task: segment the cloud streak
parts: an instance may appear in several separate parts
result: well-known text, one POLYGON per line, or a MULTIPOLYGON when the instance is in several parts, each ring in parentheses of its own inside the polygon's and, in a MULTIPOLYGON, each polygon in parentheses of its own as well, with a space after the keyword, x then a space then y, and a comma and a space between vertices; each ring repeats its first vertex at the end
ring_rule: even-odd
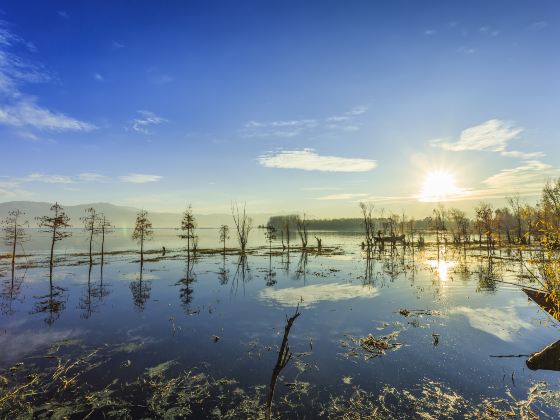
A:
POLYGON ((132 130, 146 135, 151 134, 149 127, 159 125, 168 122, 168 120, 162 117, 158 116, 154 113, 150 111, 144 110, 140 110, 136 112, 141 116, 132 121, 131 126, 132 130))
POLYGON ((126 175, 119 178, 122 182, 138 184, 142 184, 147 183, 156 182, 162 179, 163 177, 158 175, 144 174, 133 173, 126 175))
POLYGON ((430 141, 431 145, 439 147, 445 150, 454 151, 484 151, 501 152, 505 150, 507 143, 513 139, 517 138, 523 129, 515 127, 511 123, 495 119, 491 119, 479 125, 463 130, 456 141, 449 141, 449 139, 437 139, 430 141))
POLYGON ((312 149, 305 149, 301 150, 290 150, 271 152, 266 153, 256 158, 260 165, 270 168, 295 169, 309 171, 336 172, 365 172, 373 170, 377 167, 377 162, 374 160, 358 158, 349 158, 334 156, 319 155, 312 149))
POLYGON ((55 112, 37 104, 37 99, 33 96, 24 94, 20 89, 20 85, 27 83, 33 83, 48 82, 51 78, 42 66, 30 63, 13 53, 11 50, 22 45, 28 50, 32 52, 36 50, 33 44, 27 42, 7 29, 5 23, 0 20, 0 99, 3 103, 0 107, 0 124, 19 127, 30 127, 42 130, 71 131, 89 131, 95 129, 94 125, 68 116, 59 112, 55 112))
POLYGON ((319 119, 299 119, 270 121, 266 122, 260 121, 250 121, 246 123, 241 132, 242 137, 255 138, 267 138, 271 137, 278 138, 290 138, 316 132, 320 130, 348 132, 359 131, 361 127, 358 118, 362 115, 367 112, 367 108, 363 106, 357 106, 344 113, 319 119))

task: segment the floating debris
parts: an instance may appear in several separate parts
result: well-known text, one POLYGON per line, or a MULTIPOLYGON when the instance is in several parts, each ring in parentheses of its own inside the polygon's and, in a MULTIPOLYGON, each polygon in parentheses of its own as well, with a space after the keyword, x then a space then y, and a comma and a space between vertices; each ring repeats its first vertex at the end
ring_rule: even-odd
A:
POLYGON ((364 337, 358 337, 347 335, 348 340, 341 340, 340 343, 341 346, 348 349, 343 355, 348 358, 353 357, 362 357, 366 360, 384 355, 389 350, 395 350, 401 347, 403 343, 395 342, 396 338, 400 333, 400 331, 395 331, 388 335, 376 337, 371 334, 364 337))

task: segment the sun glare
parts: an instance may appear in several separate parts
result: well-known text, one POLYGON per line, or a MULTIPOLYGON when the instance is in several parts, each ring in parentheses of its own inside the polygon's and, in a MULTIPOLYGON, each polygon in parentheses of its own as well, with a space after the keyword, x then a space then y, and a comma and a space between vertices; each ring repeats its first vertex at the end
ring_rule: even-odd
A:
POLYGON ((428 202, 445 201, 453 198, 460 194, 462 190, 457 187, 453 175, 446 171, 439 170, 428 173, 424 181, 422 189, 419 195, 420 201, 428 202))

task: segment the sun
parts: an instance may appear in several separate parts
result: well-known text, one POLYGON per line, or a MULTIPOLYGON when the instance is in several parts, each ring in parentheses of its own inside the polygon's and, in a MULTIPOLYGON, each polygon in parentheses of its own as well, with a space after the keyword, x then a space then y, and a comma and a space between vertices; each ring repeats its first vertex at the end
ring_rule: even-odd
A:
POLYGON ((461 194, 462 190, 456 186, 455 180, 452 174, 444 170, 438 170, 427 173, 423 186, 419 195, 419 200, 425 202, 432 202, 445 201, 456 197, 461 194))

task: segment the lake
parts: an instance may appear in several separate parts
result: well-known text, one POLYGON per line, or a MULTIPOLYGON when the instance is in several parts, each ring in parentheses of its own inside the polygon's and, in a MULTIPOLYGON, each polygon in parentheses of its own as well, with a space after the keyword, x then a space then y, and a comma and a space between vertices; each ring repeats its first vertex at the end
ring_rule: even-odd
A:
POLYGON ((489 260, 484 249, 429 245, 422 249, 387 248, 367 256, 360 246, 362 238, 358 233, 310 232, 310 244, 315 246, 314 234, 323 238, 323 250, 283 250, 275 240, 270 253, 262 230, 254 229, 249 238, 250 253, 242 257, 234 250, 235 240, 228 240, 226 256, 220 253, 217 229, 198 229, 200 253, 188 256, 175 230, 158 229, 142 267, 129 231, 118 229, 107 239, 105 265, 87 265, 87 237, 79 230, 56 246, 57 261, 50 280, 48 262, 48 239, 34 229, 25 247, 28 258, 19 258, 13 279, 8 259, 0 259, 2 294, 0 322, 0 412, 2 417, 95 418, 106 416, 121 418, 179 418, 184 416, 215 418, 263 418, 273 371, 279 361, 287 320, 298 312, 289 331, 283 369, 278 372, 272 406, 273 418, 398 418, 407 417, 462 418, 466 416, 548 415, 559 416, 559 374, 551 370, 530 370, 526 364, 527 357, 559 339, 558 326, 513 283, 529 284, 514 250, 501 249, 489 260))

